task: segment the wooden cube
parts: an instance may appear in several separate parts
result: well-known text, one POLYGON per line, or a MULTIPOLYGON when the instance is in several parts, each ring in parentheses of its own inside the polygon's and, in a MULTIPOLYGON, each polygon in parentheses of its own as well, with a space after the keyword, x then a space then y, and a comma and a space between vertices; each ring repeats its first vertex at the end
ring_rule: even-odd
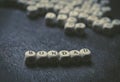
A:
POLYGON ((68 53, 70 53, 71 60, 71 64, 74 65, 80 65, 81 64, 81 60, 80 53, 78 50, 72 50, 68 53))
POLYGON ((48 55, 46 51, 38 51, 36 57, 38 67, 39 66, 46 66, 48 62, 48 55))
POLYGON ((98 17, 96 16, 88 16, 87 21, 88 21, 87 24, 88 27, 92 27, 93 22, 98 20, 98 17))
POLYGON ((74 29, 77 35, 81 36, 85 35, 85 31, 86 25, 83 23, 77 23, 76 22, 75 27, 74 29))
POLYGON ((99 33, 103 32, 102 31, 102 28, 104 24, 102 23, 98 20, 96 21, 94 21, 92 25, 93 30, 99 33))
POLYGON ((113 27, 113 24, 109 23, 106 23, 104 24, 102 30, 103 28, 102 32, 107 35, 112 35, 113 33, 113 29, 112 31, 113 27))
POLYGON ((80 22, 87 23, 87 19, 89 15, 85 13, 80 13, 78 17, 78 21, 80 22))
POLYGON ((34 18, 38 17, 39 12, 38 11, 38 7, 36 6, 28 6, 27 9, 27 14, 29 18, 34 18))
POLYGON ((68 15, 63 14, 59 14, 57 17, 57 25, 60 27, 64 28, 65 22, 66 24, 67 16, 68 15))
POLYGON ((47 13, 45 17, 46 25, 51 26, 55 26, 56 22, 56 14, 50 12, 48 13, 47 13))
POLYGON ((54 13, 58 14, 59 12, 64 6, 59 4, 56 4, 54 7, 54 13))
POLYGON ((77 19, 74 17, 69 17, 66 22, 73 23, 77 23, 77 19))
POLYGON ((64 30, 66 35, 74 35, 75 33, 74 29, 75 27, 75 23, 71 23, 67 22, 65 25, 64 30))
POLYGON ((53 50, 49 51, 48 52, 48 61, 49 65, 53 66, 57 66, 58 65, 58 61, 59 55, 57 51, 53 50))
POLYGON ((69 51, 65 50, 61 50, 59 53, 59 59, 60 65, 66 66, 70 64, 70 55, 69 51))
POLYGON ((82 59, 82 62, 90 62, 91 60, 91 51, 89 49, 85 48, 84 48, 80 50, 80 55, 82 59))
POLYGON ((36 53, 34 51, 28 50, 30 51, 26 51, 25 54, 25 64, 28 66, 34 66, 36 62, 36 53))
POLYGON ((73 17, 77 18, 79 14, 77 11, 71 11, 69 14, 70 17, 73 17))

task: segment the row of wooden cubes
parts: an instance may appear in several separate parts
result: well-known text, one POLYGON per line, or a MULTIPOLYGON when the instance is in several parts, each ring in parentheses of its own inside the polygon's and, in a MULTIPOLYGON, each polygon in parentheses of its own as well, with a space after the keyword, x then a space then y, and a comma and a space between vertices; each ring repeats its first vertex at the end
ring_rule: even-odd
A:
POLYGON ((40 66, 44 66, 49 65, 47 66, 52 65, 61 65, 65 66, 72 65, 79 65, 84 62, 84 63, 87 62, 91 62, 91 51, 89 49, 85 48, 81 49, 80 51, 76 50, 66 51, 68 50, 62 50, 58 52, 58 51, 53 50, 46 52, 48 51, 38 51, 37 53, 33 51, 26 51, 25 54, 25 64, 28 66, 33 66, 35 65, 40 66))

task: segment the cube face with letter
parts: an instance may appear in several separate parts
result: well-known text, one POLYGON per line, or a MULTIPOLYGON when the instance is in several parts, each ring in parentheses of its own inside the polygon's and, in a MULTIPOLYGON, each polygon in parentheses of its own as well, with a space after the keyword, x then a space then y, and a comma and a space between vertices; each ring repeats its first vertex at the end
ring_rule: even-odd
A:
POLYGON ((49 65, 55 66, 58 65, 58 59, 59 55, 57 51, 53 50, 49 51, 48 52, 48 61, 49 65))
POLYGON ((28 66, 34 66, 36 63, 36 53, 35 52, 30 50, 31 51, 26 51, 25 54, 25 64, 28 66))
POLYGON ((71 65, 80 65, 82 60, 80 56, 80 52, 77 50, 72 50, 70 51, 71 63, 70 61, 71 65))
POLYGON ((82 59, 82 62, 90 62, 91 60, 91 51, 89 49, 85 48, 84 48, 80 50, 80 55, 82 59))
POLYGON ((56 14, 50 12, 48 13, 47 13, 45 17, 45 21, 47 26, 55 26, 56 22, 56 14))
POLYGON ((57 25, 62 28, 64 28, 65 22, 66 24, 67 16, 68 15, 63 14, 59 14, 57 17, 57 25))
POLYGON ((75 26, 75 31, 78 36, 82 36, 85 35, 85 31, 86 25, 83 23, 76 23, 75 26))
POLYGON ((46 66, 48 62, 48 55, 46 51, 38 51, 36 57, 37 65, 40 66, 46 66))
POLYGON ((67 22, 64 27, 65 34, 68 35, 73 36, 75 33, 74 29, 75 27, 75 23, 67 22))
POLYGON ((70 64, 70 55, 69 51, 65 50, 61 50, 59 53, 59 59, 60 65, 65 66, 71 65, 70 64))

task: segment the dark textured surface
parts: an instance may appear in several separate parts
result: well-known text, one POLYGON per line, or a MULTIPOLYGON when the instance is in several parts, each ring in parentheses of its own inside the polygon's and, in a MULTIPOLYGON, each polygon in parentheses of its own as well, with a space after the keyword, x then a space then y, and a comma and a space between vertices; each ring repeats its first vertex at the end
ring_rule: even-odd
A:
MULTIPOLYGON (((120 66, 120 35, 110 38, 94 33, 92 30, 87 29, 87 36, 86 38, 70 37, 65 36, 64 33, 63 29, 55 28, 50 28, 46 27, 43 18, 38 19, 33 21, 28 19, 26 16, 25 12, 13 9, 8 9, 0 8, 0 82, 120 82, 120 70, 119 72, 120 66), (66 68, 62 67, 58 67, 52 68, 54 67, 44 68, 27 68, 24 64, 24 52, 27 50, 36 50, 34 51, 43 50, 53 50, 51 49, 58 50, 67 49, 67 50, 84 48, 85 47, 89 48, 92 52, 92 60, 93 64, 90 66, 86 66, 84 65, 80 67, 70 67, 66 68)), ((112 14, 116 15, 113 17, 118 17, 118 14, 114 13, 112 14)))

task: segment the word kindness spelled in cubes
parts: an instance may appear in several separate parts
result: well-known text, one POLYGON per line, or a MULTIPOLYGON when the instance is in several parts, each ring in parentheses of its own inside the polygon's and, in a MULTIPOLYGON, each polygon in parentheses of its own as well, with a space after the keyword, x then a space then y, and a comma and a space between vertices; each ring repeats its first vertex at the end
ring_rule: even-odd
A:
POLYGON ((84 48, 80 50, 73 50, 69 51, 67 50, 63 50, 59 51, 59 52, 55 50, 51 50, 47 52, 48 51, 39 51, 36 53, 35 51, 31 51, 31 50, 25 52, 25 64, 28 66, 34 66, 36 65, 41 66, 52 65, 50 66, 55 65, 61 65, 65 66, 70 65, 76 65, 74 64, 79 65, 82 63, 87 62, 91 62, 91 51, 89 49, 85 48, 84 48))

